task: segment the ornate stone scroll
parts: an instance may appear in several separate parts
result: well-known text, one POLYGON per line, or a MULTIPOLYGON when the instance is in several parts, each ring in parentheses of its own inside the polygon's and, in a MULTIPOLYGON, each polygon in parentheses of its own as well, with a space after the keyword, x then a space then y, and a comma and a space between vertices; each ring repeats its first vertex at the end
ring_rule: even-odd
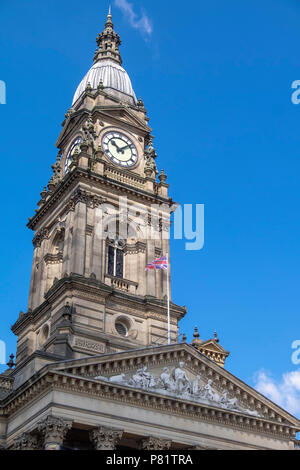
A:
POLYGON ((90 436, 91 439, 94 444, 96 450, 114 450, 122 437, 123 433, 123 430, 120 430, 103 426, 100 427, 91 431, 90 436))

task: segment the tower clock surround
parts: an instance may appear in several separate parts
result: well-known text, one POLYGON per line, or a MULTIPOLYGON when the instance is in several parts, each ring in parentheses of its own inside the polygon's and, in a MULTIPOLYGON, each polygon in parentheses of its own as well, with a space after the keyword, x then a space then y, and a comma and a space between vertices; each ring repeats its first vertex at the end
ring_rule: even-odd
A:
POLYGON ((131 168, 135 166, 138 162, 138 152, 132 138, 130 138, 122 131, 118 129, 112 129, 105 132, 101 139, 103 151, 110 161, 119 166, 125 168, 131 168))

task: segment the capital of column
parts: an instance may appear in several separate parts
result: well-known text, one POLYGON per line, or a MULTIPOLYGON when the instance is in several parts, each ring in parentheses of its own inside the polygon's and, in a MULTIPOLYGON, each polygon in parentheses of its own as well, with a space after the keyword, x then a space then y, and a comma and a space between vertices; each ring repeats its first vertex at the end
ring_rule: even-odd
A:
POLYGON ((45 450, 53 449, 54 450, 58 449, 62 445, 66 435, 68 431, 72 426, 72 422, 55 416, 49 415, 45 419, 38 422, 37 427, 38 430, 42 435, 44 439, 44 446, 45 450))
POLYGON ((36 450, 39 448, 38 441, 38 437, 35 435, 29 432, 24 432, 14 440, 13 446, 13 450, 36 450))
POLYGON ((123 430, 120 430, 103 426, 98 427, 98 428, 91 431, 90 436, 91 439, 94 444, 96 450, 114 450, 122 437, 123 433, 123 430))
POLYGON ((164 439, 151 436, 150 436, 141 440, 141 449, 144 450, 169 450, 171 445, 172 441, 171 441, 164 439))

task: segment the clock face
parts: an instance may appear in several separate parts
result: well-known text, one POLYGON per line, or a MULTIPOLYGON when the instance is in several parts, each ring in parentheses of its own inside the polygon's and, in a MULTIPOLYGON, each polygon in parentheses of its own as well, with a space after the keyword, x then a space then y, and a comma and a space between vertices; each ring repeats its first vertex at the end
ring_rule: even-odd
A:
POLYGON ((79 147, 82 142, 82 137, 77 137, 73 142, 69 150, 65 161, 64 169, 65 175, 69 170, 69 168, 72 162, 74 153, 76 149, 80 150, 80 147, 79 147))
POLYGON ((102 146, 105 153, 108 158, 114 163, 120 166, 125 168, 129 168, 135 165, 138 159, 138 155, 137 150, 135 146, 131 140, 126 136, 120 132, 112 131, 105 134, 102 140, 102 146))

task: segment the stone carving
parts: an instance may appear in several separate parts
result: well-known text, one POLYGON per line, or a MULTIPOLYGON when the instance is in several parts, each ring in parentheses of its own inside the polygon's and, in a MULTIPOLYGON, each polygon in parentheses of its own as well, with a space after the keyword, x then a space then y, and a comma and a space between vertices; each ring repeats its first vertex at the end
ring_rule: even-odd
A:
POLYGON ((175 384, 175 392, 176 392, 180 395, 182 395, 186 393, 186 392, 190 393, 191 391, 191 384, 183 368, 184 366, 184 362, 180 362, 178 367, 174 369, 173 368, 172 374, 175 384))
POLYGON ((96 134, 94 123, 93 123, 91 115, 89 115, 89 116, 85 123, 82 127, 82 130, 84 134, 84 138, 81 147, 87 145, 87 146, 92 148, 92 153, 96 152, 95 151, 95 145, 94 145, 96 134))
POLYGON ((138 369, 135 375, 132 376, 132 379, 129 380, 129 384, 140 388, 147 389, 152 388, 156 386, 156 383, 154 378, 148 371, 147 373, 147 368, 145 365, 145 367, 138 369))
POLYGON ((34 247, 40 247, 43 240, 48 238, 49 236, 49 230, 46 228, 42 228, 41 230, 36 233, 34 237, 32 242, 33 242, 34 247))
POLYGON ((143 439, 142 438, 141 444, 140 446, 142 450, 169 450, 171 445, 171 441, 164 439, 151 436, 148 437, 143 439))
POLYGON ((138 369, 131 377, 127 377, 124 373, 109 378, 101 376, 95 377, 97 379, 146 390, 152 390, 165 395, 174 396, 196 401, 225 409, 242 412, 254 416, 260 416, 259 411, 243 408, 236 397, 229 397, 229 392, 225 390, 220 394, 215 391, 213 387, 213 380, 197 375, 192 381, 188 376, 184 369, 184 362, 180 362, 178 366, 173 368, 171 372, 168 367, 164 367, 159 376, 155 377, 147 370, 147 366, 138 369))
POLYGON ((38 431, 43 435, 44 441, 45 449, 58 449, 62 445, 66 435, 68 431, 72 426, 72 422, 61 418, 49 415, 44 419, 37 423, 37 427, 38 431))
POLYGON ((74 345, 80 348, 92 351, 97 352, 103 353, 105 350, 105 348, 104 344, 98 343, 81 338, 76 337, 74 341, 74 345))
POLYGON ((37 436, 32 434, 28 432, 24 432, 14 440, 13 449, 14 450, 36 450, 39 448, 37 436))
POLYGON ((96 450, 114 450, 122 437, 123 431, 121 430, 110 428, 104 426, 100 426, 100 427, 96 429, 91 431, 90 436, 91 439, 94 444, 96 450))
POLYGON ((146 176, 152 176, 153 172, 155 173, 155 177, 158 173, 157 168, 155 161, 155 159, 157 156, 156 152, 152 144, 152 138, 151 138, 147 149, 145 150, 144 155, 144 159, 145 163, 144 170, 146 176))
POLYGON ((57 155, 56 161, 54 165, 51 166, 52 170, 53 170, 53 174, 49 182, 48 187, 48 188, 50 191, 54 189, 61 180, 63 176, 62 172, 61 163, 61 156, 60 151, 57 155))

